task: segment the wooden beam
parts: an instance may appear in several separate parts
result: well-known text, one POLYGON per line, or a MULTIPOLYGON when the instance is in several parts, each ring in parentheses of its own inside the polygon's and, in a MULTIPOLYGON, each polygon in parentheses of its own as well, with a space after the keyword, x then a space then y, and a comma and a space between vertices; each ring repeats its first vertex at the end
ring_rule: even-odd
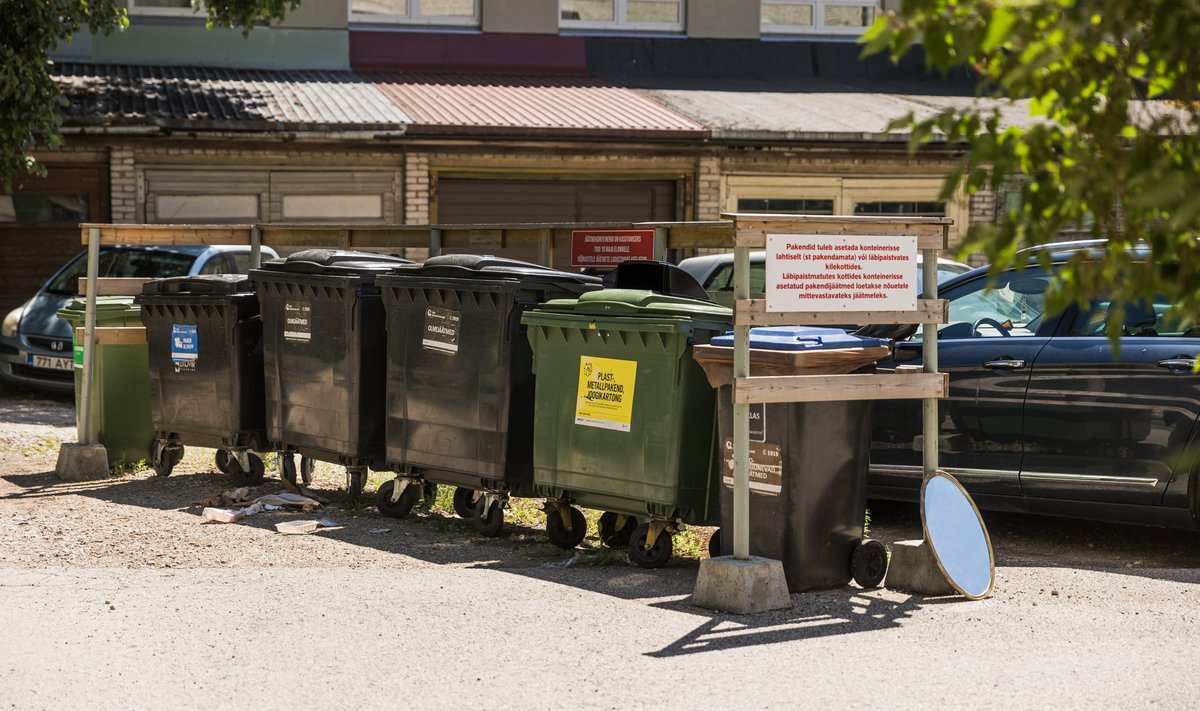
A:
MULTIPOLYGON (((97 296, 136 296, 142 294, 142 286, 153 278, 124 278, 108 277, 97 279, 97 296)), ((78 282, 78 295, 86 295, 87 277, 79 277, 78 282)))
MULTIPOLYGON (((143 345, 147 343, 145 327, 95 327, 95 345, 143 345)), ((78 327, 75 331, 75 343, 83 343, 85 327, 78 327)))
POLYGON ((87 245, 91 228, 100 229, 100 239, 103 244, 145 245, 193 245, 197 244, 212 245, 250 245, 251 225, 102 225, 85 223, 81 225, 82 244, 87 245))
POLYGON ((943 300, 918 299, 917 311, 848 311, 826 312, 767 312, 765 299, 752 299, 735 302, 735 323, 742 325, 760 326, 777 325, 819 325, 931 323, 936 324, 947 323, 947 302, 943 300))
POLYGON ((945 398, 948 392, 948 373, 916 373, 910 374, 879 373, 873 374, 770 376, 739 378, 734 381, 734 403, 821 402, 857 400, 945 398))
POLYGON ((893 236, 917 236, 917 249, 945 249, 947 245, 947 232, 944 225, 893 221, 888 223, 872 222, 859 224, 855 223, 774 220, 738 222, 734 241, 736 245, 757 249, 766 249, 766 234, 806 234, 876 236, 882 243, 893 236))

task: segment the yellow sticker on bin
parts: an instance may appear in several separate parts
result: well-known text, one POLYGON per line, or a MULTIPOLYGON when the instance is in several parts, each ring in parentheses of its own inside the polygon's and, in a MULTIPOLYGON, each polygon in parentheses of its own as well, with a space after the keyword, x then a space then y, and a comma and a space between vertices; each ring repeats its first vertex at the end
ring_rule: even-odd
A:
POLYGON ((577 401, 574 424, 626 432, 630 432, 637 365, 636 361, 605 358, 582 355, 580 361, 577 401))

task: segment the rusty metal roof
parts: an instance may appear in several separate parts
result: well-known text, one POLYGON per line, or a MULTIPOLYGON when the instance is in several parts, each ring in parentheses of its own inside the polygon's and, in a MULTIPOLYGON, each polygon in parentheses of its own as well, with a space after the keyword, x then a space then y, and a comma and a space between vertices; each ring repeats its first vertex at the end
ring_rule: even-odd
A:
POLYGON ((363 73, 411 119, 408 134, 559 135, 563 136, 658 137, 692 138, 705 136, 707 132, 701 124, 645 95, 595 78, 435 73, 363 73))
POLYGON ((64 112, 66 125, 149 125, 196 130, 376 131, 401 132, 409 118, 373 85, 351 71, 293 71, 58 63, 51 72, 69 103, 64 112))

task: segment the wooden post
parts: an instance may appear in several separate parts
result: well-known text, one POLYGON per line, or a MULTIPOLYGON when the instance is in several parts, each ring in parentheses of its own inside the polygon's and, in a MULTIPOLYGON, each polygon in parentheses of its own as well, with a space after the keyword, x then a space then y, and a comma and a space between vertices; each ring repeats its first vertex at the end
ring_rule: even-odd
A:
POLYGON ((87 266, 87 286, 85 300, 85 321, 82 358, 81 389, 78 400, 81 410, 79 414, 77 438, 79 443, 86 445, 94 443, 92 415, 92 386, 94 375, 94 357, 96 318, 96 301, 99 253, 101 234, 100 228, 91 228, 89 232, 87 266))

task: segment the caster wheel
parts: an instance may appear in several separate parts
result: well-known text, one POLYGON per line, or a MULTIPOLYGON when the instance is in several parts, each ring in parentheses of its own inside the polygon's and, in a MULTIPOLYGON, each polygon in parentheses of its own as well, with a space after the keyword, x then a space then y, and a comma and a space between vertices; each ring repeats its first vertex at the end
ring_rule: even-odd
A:
POLYGON ((882 582, 886 574, 888 565, 887 550, 882 542, 874 540, 864 540, 855 548, 851 561, 851 572, 853 580, 862 587, 868 589, 878 587, 882 582))
POLYGON ((494 501, 487 507, 487 499, 481 497, 475 506, 474 525, 479 534, 489 537, 496 537, 500 532, 504 524, 503 504, 498 501, 494 501))
POLYGON ((376 496, 376 504, 381 514, 394 518, 403 518, 410 512, 421 496, 422 487, 418 485, 408 485, 395 503, 391 499, 396 483, 394 479, 383 484, 378 488, 376 496))
POLYGON ((455 512, 460 518, 467 519, 473 518, 475 514, 474 508, 475 504, 474 500, 475 491, 464 487, 457 487, 454 492, 453 497, 453 507, 455 512))
MULTIPOLYGON (((306 486, 311 484, 315 467, 315 461, 308 457, 302 455, 300 466, 300 475, 302 483, 306 485, 306 486)), ((293 474, 293 483, 295 478, 293 474)))
POLYGON ((250 453, 248 456, 250 471, 243 471, 236 457, 230 457, 225 472, 229 477, 231 483, 238 486, 255 485, 263 481, 265 470, 263 460, 257 455, 250 453))
POLYGON ((627 546, 638 524, 635 517, 627 516, 623 525, 618 531, 616 527, 619 516, 612 512, 605 512, 599 517, 598 528, 599 538, 604 545, 610 548, 622 548, 627 546))
POLYGON ((292 490, 297 488, 297 469, 295 459, 295 455, 281 453, 277 456, 281 457, 281 476, 286 483, 291 485, 292 490))
POLYGON ((185 451, 184 446, 176 444, 164 447, 153 467, 156 475, 162 477, 168 476, 172 473, 173 469, 183 458, 185 451))
POLYGON ((573 549, 581 543, 586 535, 586 520, 580 510, 570 506, 571 531, 566 530, 561 517, 556 510, 551 512, 547 515, 547 534, 554 545, 568 550, 573 549))
POLYGON ((722 548, 721 529, 717 528, 712 534, 708 542, 708 553, 710 558, 720 557, 724 554, 722 548))
POLYGON ((216 467, 223 473, 228 474, 228 470, 231 458, 227 450, 218 449, 215 454, 214 461, 216 467))
POLYGON ((649 523, 644 523, 636 527, 628 547, 629 556, 634 563, 643 568, 657 568, 663 566, 671 557, 673 550, 672 536, 668 533, 664 532, 658 536, 653 547, 647 550, 645 546, 649 529, 649 523))

